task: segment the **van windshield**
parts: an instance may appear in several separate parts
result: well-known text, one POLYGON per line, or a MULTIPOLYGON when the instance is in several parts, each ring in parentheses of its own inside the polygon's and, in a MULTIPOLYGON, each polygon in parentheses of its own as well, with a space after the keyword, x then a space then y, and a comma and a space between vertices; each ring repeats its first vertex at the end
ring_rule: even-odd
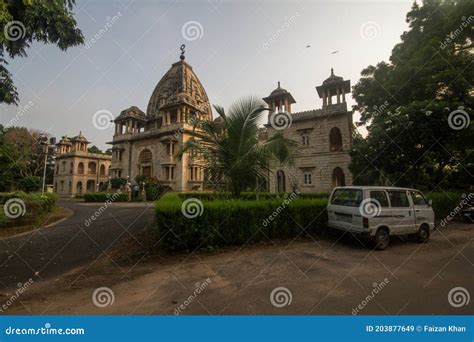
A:
POLYGON ((358 207, 362 201, 362 190, 358 189, 336 189, 333 194, 331 200, 331 204, 345 206, 358 207))

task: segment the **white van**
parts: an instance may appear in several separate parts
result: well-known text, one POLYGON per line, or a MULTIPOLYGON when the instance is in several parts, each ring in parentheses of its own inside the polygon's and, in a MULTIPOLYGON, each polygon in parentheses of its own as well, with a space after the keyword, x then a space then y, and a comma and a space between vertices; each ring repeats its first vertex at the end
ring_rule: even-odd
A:
POLYGON ((374 241, 376 249, 383 250, 389 247, 389 235, 398 235, 415 234, 419 242, 423 243, 429 241, 430 231, 434 229, 434 213, 431 206, 431 201, 427 201, 424 195, 418 190, 405 188, 365 186, 349 186, 347 187, 337 187, 333 189, 327 206, 328 216, 328 226, 331 228, 346 231, 374 241))

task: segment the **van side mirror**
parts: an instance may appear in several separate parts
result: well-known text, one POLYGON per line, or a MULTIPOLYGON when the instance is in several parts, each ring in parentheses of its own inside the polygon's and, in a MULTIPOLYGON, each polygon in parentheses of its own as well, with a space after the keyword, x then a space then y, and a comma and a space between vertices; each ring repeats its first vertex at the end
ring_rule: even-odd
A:
POLYGON ((431 198, 428 202, 428 206, 431 207, 432 207, 433 202, 432 202, 431 198))

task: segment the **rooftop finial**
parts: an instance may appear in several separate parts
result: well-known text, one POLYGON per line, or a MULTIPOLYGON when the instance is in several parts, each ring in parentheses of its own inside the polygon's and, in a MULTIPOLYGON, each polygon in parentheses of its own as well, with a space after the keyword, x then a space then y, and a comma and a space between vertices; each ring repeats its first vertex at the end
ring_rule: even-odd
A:
POLYGON ((185 59, 184 52, 185 54, 185 44, 182 44, 180 48, 181 52, 180 59, 183 60, 185 59))
POLYGON ((278 81, 278 88, 280 88, 280 81, 278 81))
POLYGON ((334 72, 332 67, 331 70, 331 76, 334 76, 334 72))

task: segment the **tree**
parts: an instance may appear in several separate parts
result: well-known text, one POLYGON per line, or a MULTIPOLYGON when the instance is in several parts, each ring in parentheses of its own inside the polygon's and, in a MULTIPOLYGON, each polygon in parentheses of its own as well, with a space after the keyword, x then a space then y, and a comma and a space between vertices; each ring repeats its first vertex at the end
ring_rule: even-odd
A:
MULTIPOLYGON (((0 190, 8 191, 13 190, 19 186, 21 180, 27 177, 37 176, 42 177, 44 166, 46 146, 40 143, 40 137, 49 137, 46 133, 37 130, 33 130, 22 127, 10 127, 2 130, 3 134, 0 134, 0 190)), ((52 175, 52 157, 51 154, 47 161, 47 176, 52 175)))
POLYGON ((218 121, 206 121, 198 118, 194 118, 195 133, 197 137, 185 143, 183 147, 178 153, 178 158, 182 158, 183 154, 189 151, 191 155, 205 159, 204 172, 211 180, 218 180, 222 179, 225 186, 231 192, 234 197, 239 197, 242 191, 255 188, 259 179, 264 179, 269 172, 268 163, 273 159, 285 163, 291 162, 291 156, 295 143, 285 138, 279 132, 266 141, 259 143, 258 138, 258 123, 266 110, 262 101, 254 97, 249 97, 237 101, 230 108, 228 114, 221 106, 213 106, 220 117, 218 121))
POLYGON ((72 46, 83 44, 84 38, 80 30, 76 27, 76 23, 72 11, 76 0, 37 1, 25 0, 11 1, 0 1, 0 103, 14 104, 18 104, 19 98, 11 76, 7 69, 8 62, 4 58, 5 50, 12 59, 19 56, 23 57, 27 56, 26 49, 35 41, 54 44, 58 46, 63 51, 72 46))
POLYGON ((33 192, 39 191, 40 190, 42 185, 42 181, 40 177, 38 176, 27 176, 19 181, 18 184, 18 188, 23 191, 28 193, 33 192))
POLYGON ((92 153, 101 154, 103 153, 102 150, 101 150, 97 147, 94 145, 92 145, 92 146, 88 148, 88 152, 92 153))
POLYGON ((361 113, 361 121, 357 124, 367 126, 367 138, 358 137, 354 138, 354 147, 351 152, 352 160, 350 167, 356 184, 389 184, 433 189, 447 180, 450 173, 466 171, 466 162, 473 146, 473 126, 469 124, 473 107, 472 86, 474 76, 472 42, 474 16, 466 17, 470 13, 474 13, 473 1, 437 0, 426 0, 421 7, 415 3, 406 18, 410 29, 402 34, 400 43, 393 48, 389 63, 381 62, 375 66, 369 66, 361 72, 361 78, 352 90, 357 105, 353 108, 361 113))

